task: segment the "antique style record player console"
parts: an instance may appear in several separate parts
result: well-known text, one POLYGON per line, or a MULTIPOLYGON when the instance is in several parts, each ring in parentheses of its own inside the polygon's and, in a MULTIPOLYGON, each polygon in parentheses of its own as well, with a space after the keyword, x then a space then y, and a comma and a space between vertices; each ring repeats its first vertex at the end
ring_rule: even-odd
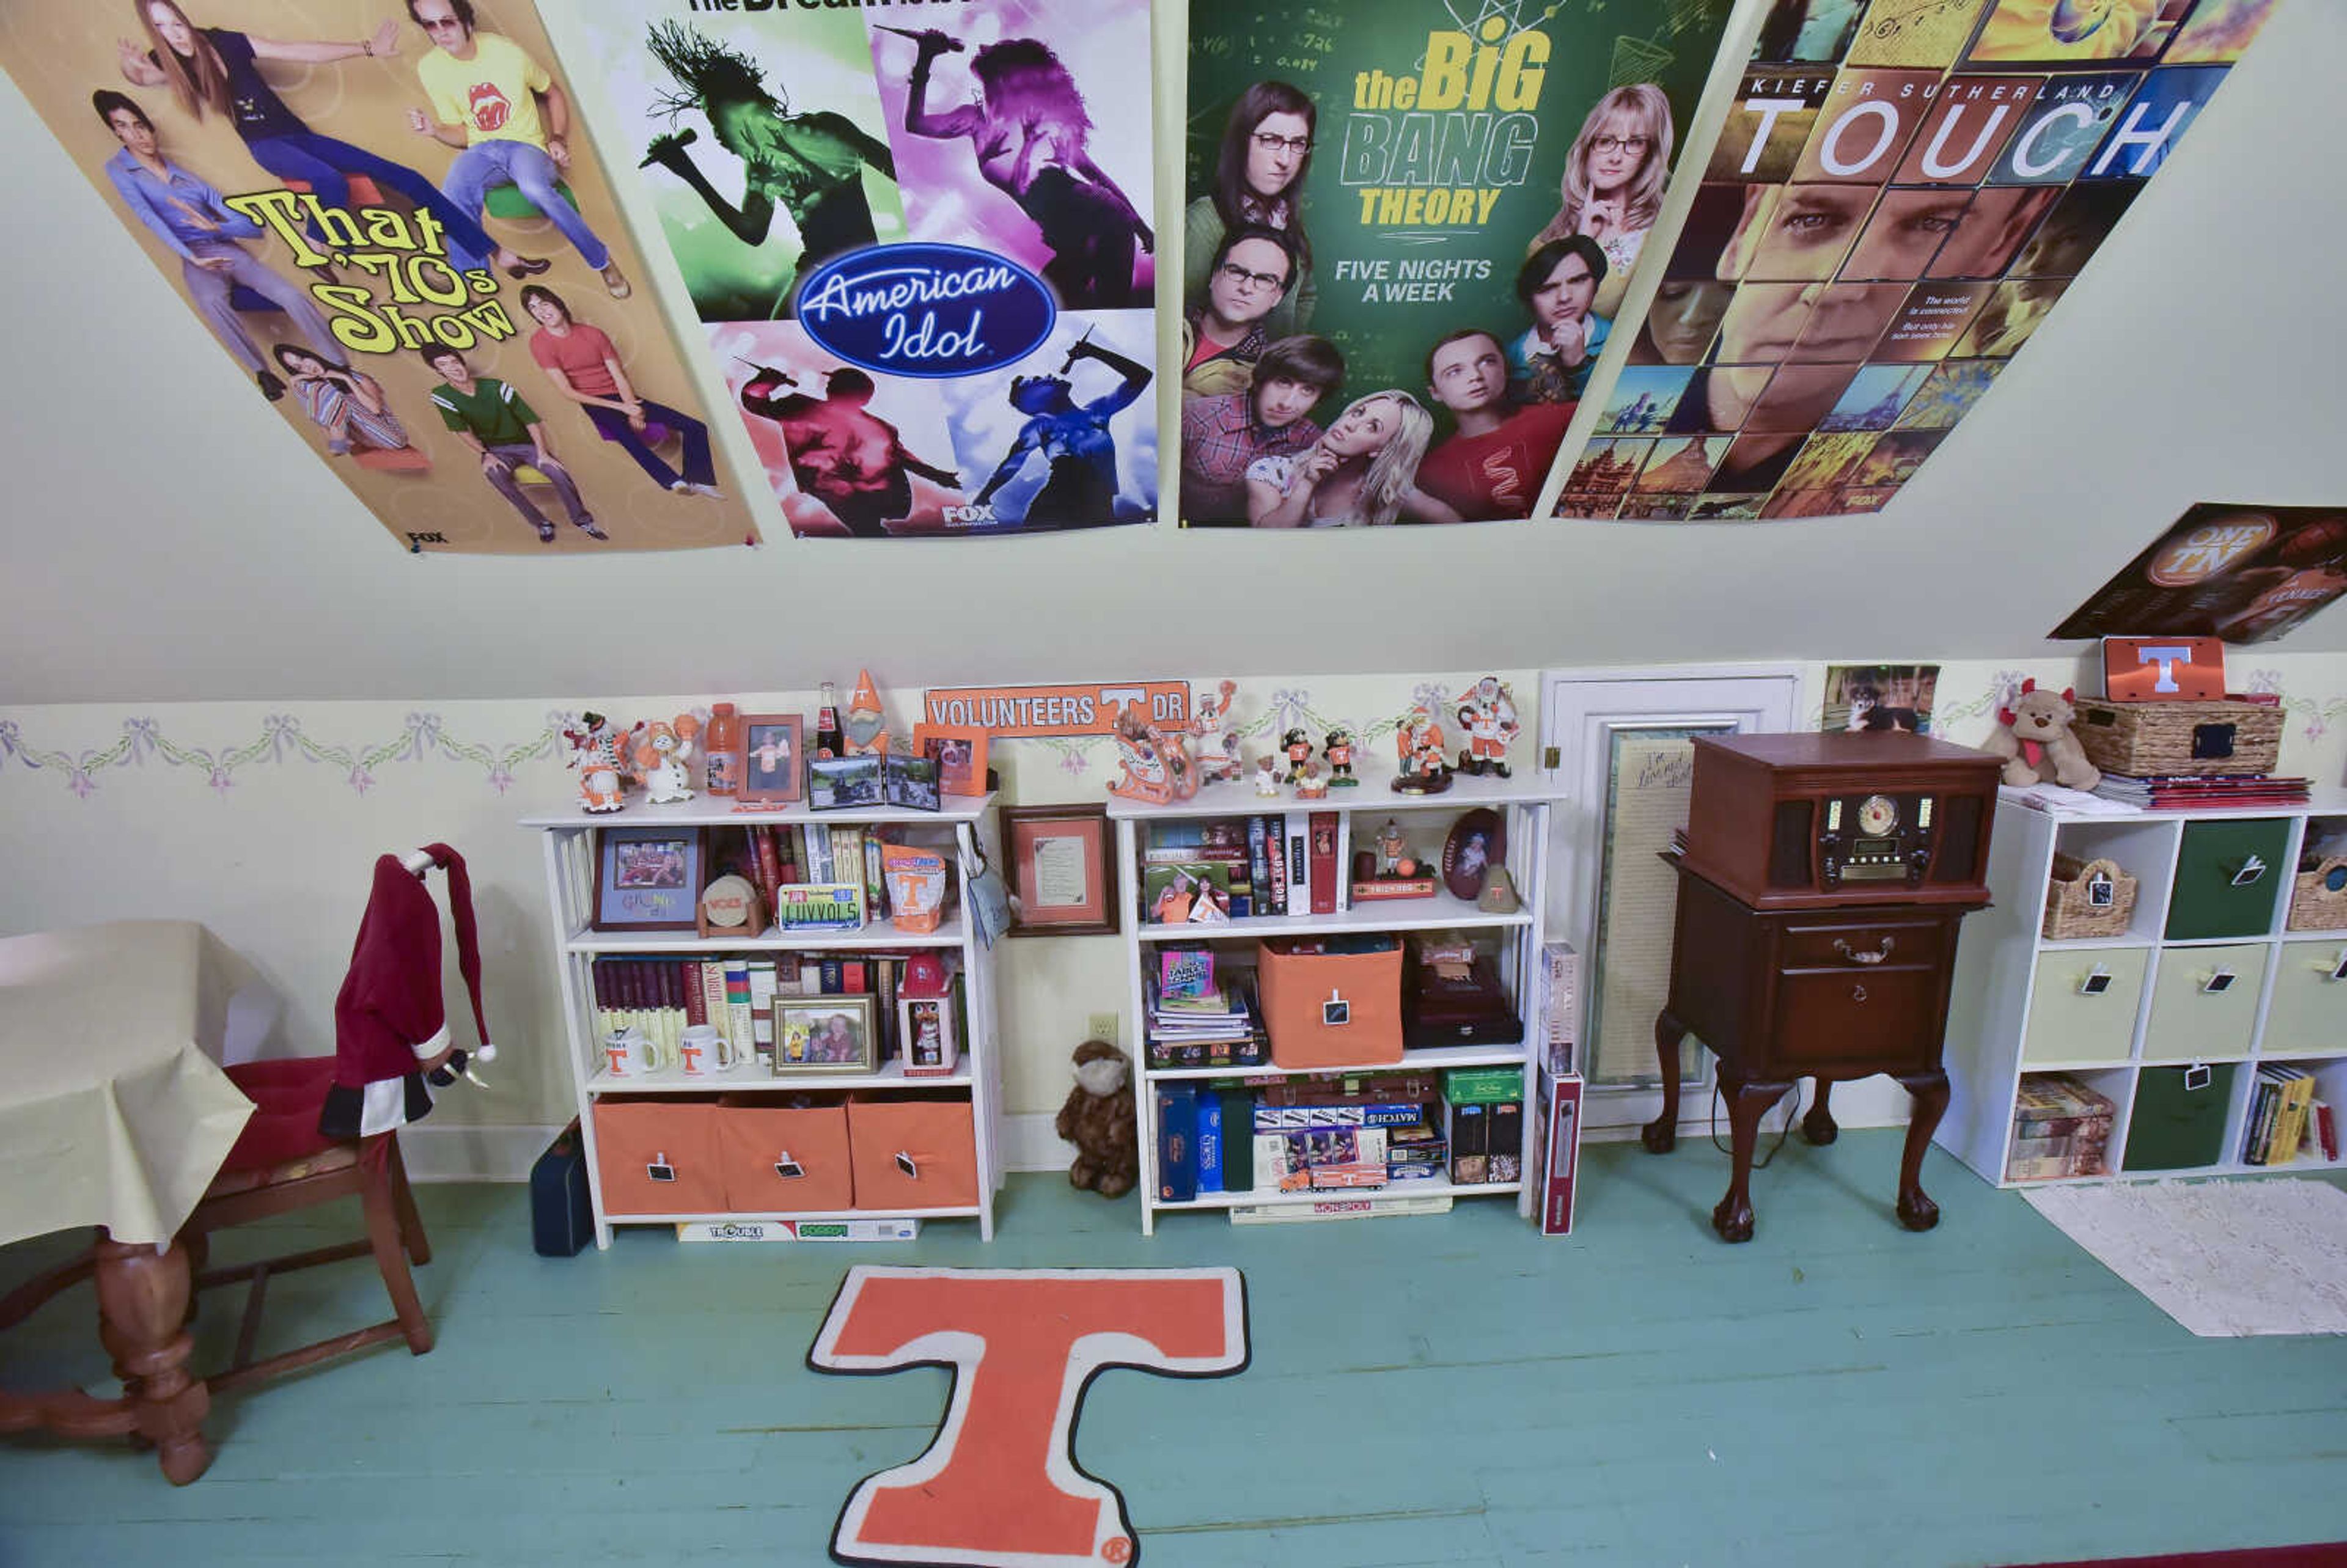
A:
POLYGON ((1802 1076, 1818 1079, 1818 1100, 1803 1120, 1804 1135, 1822 1145, 1837 1135, 1827 1101, 1830 1082, 1887 1072, 1915 1097, 1902 1160, 1896 1214, 1911 1230, 1931 1229, 1939 1213, 1919 1184, 1920 1162, 1949 1099, 1941 1057, 1960 920, 1990 901, 1984 878, 2000 764, 1985 753, 1910 734, 1872 733, 1696 737, 1685 852, 1666 856, 1680 875, 1669 999, 1655 1027, 1665 1096, 1661 1115, 1643 1130, 1647 1149, 1663 1153, 1675 1147, 1679 1102, 1679 1041, 1690 1032, 1716 1052, 1733 1132, 1733 1179, 1712 1220, 1724 1240, 1745 1241, 1754 1233, 1748 1176, 1761 1116, 1802 1076))

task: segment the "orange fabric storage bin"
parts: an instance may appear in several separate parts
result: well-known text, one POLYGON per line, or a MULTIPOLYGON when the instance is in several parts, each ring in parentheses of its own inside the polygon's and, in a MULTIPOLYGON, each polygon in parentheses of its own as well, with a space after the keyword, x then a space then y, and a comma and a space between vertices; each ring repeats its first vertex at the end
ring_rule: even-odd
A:
POLYGON ((979 1198, 972 1108, 969 1101, 874 1096, 852 1098, 846 1107, 856 1208, 890 1212, 977 1205, 979 1198))
POLYGON ((1278 1067, 1312 1069, 1393 1064, 1404 1060, 1400 997, 1403 954, 1399 940, 1384 950, 1367 952, 1312 952, 1313 938, 1274 938, 1258 944, 1258 994, 1269 1038, 1272 1061, 1278 1067))
POLYGON ((715 1102, 668 1097, 641 1099, 600 1098, 593 1105, 598 1173, 605 1212, 616 1214, 702 1214, 725 1211, 725 1184, 719 1157, 715 1102))
POLYGON ((748 1214, 846 1211, 855 1204, 847 1117, 844 1104, 794 1109, 744 1095, 722 1101, 716 1114, 718 1146, 728 1210, 748 1214))

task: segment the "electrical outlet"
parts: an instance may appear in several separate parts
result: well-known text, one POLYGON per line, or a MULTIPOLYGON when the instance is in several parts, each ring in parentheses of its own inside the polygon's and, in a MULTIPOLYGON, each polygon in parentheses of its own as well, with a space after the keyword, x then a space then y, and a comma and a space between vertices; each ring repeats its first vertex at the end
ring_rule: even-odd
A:
POLYGON ((1089 1015, 1087 1030, 1089 1038, 1100 1040, 1112 1045, 1118 1044, 1120 1015, 1114 1012, 1098 1012, 1089 1015))

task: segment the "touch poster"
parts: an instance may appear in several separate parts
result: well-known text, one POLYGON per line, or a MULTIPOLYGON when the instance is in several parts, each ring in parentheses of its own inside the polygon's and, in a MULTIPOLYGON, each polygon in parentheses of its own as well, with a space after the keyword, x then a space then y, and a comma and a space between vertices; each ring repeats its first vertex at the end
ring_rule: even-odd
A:
POLYGON ((923 5, 696 5, 691 0, 577 0, 557 24, 572 58, 594 62, 602 112, 597 136, 628 161, 684 280, 707 343, 794 532, 865 538, 1021 533, 1151 520, 1157 490, 1148 7, 1146 0, 963 0, 923 5))
POLYGON ((267 399, 403 546, 423 552, 532 554, 698 548, 754 541, 755 523, 714 467, 707 425, 578 118, 576 99, 527 0, 15 0, 0 11, 0 59, 36 110, 230 357, 250 398, 267 399))
POLYGON ((1255 0, 1191 0, 1184 218, 1181 507, 1185 524, 1304 528, 1529 518, 1658 214, 1674 154, 1712 66, 1729 8, 1727 0, 1345 0, 1269 7, 1255 0))
POLYGON ((1775 0, 1646 321, 1590 441, 1570 467, 1559 511, 1576 518, 1697 521, 1879 512, 1995 382, 2181 140, 2274 5, 2263 0, 1775 0))

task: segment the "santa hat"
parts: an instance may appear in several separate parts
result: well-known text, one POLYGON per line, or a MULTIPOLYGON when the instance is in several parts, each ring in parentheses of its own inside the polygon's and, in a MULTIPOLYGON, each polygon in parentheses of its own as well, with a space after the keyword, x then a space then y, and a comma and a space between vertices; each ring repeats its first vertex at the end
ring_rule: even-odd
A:
MULTIPOLYGON (((337 1040, 334 1084, 321 1116, 321 1131, 343 1137, 376 1132, 416 1120, 431 1109, 422 1068, 448 1046, 450 1035, 443 1000, 439 915, 420 873, 396 856, 384 855, 375 862, 373 888, 335 1007, 337 1040)), ((451 921, 456 935, 458 968, 466 984, 481 1044, 477 1055, 484 1061, 494 1059, 481 1000, 479 944, 463 856, 446 844, 432 844, 420 853, 447 873, 451 921)), ((461 1071, 466 1057, 461 1050, 451 1055, 449 1066, 461 1071)), ((453 1081, 452 1075, 435 1072, 436 1081, 453 1081)))

